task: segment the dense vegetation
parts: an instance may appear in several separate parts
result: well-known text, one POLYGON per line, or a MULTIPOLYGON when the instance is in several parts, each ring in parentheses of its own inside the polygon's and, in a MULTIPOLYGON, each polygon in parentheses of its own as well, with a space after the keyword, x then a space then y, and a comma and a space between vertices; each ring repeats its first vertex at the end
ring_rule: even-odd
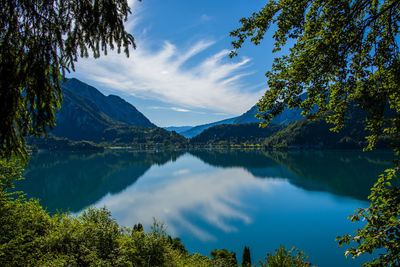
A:
POLYGON ((73 141, 66 138, 60 138, 50 135, 45 138, 38 138, 32 137, 26 138, 28 146, 31 151, 36 151, 39 149, 53 150, 76 151, 90 151, 103 150, 104 147, 89 141, 73 141))
POLYGON ((30 135, 38 136, 54 125, 56 112, 62 100, 60 82, 65 73, 74 70, 74 63, 81 57, 88 57, 90 53, 96 58, 110 49, 122 50, 129 56, 129 47, 135 47, 133 36, 126 31, 124 24, 131 12, 127 0, 105 1, 83 1, 79 0, 61 1, 32 1, 16 0, 1 2, 0 17, 0 104, 0 152, 2 157, 8 157, 16 154, 22 157, 26 156, 23 136, 30 135))
POLYGON ((170 132, 164 129, 160 128, 146 128, 129 126, 127 127, 121 127, 107 128, 103 133, 101 141, 104 145, 123 146, 139 146, 139 147, 147 145, 150 146, 158 145, 180 147, 184 147, 187 141, 184 137, 179 134, 175 132, 170 132))
MULTIPOLYGON (((260 11, 240 20, 241 26, 230 34, 237 39, 232 42, 233 48, 230 56, 235 56, 247 39, 256 45, 260 44, 268 30, 273 26, 274 52, 284 49, 290 52, 275 58, 272 68, 266 72, 268 89, 258 103, 259 113, 258 118, 264 119, 263 125, 267 125, 272 119, 288 108, 301 108, 303 115, 310 119, 324 118, 326 122, 333 124, 332 131, 338 131, 344 127, 350 104, 356 103, 366 114, 364 121, 368 144, 364 149, 375 149, 380 138, 386 138, 397 157, 400 153, 400 67, 400 26, 400 2, 396 0, 346 0, 342 1, 320 0, 290 1, 268 1, 260 11), (307 92, 307 97, 302 99, 303 92, 307 92)), ((392 182, 400 171, 399 161, 395 159, 393 167, 380 176, 371 190, 369 208, 357 210, 355 214, 349 218, 353 221, 366 220, 366 225, 354 234, 338 237, 339 245, 351 243, 355 245, 346 251, 346 256, 350 255, 354 258, 382 249, 384 252, 375 257, 367 266, 398 266, 400 262, 400 191, 399 185, 392 182)))
MULTIPOLYGON (((365 132, 363 127, 359 127, 355 124, 346 127, 338 133, 335 133, 329 130, 332 127, 322 119, 314 121, 304 119, 290 125, 284 129, 278 132, 274 135, 266 139, 264 144, 267 148, 280 149, 361 149, 367 145, 367 141, 365 138, 365 132)), ((382 139, 377 145, 378 148, 387 148, 387 144, 382 139)))
MULTIPOLYGON (((269 138, 266 139, 264 144, 267 148, 278 149, 353 149, 365 147, 366 141, 364 136, 357 133, 350 135, 344 134, 342 130, 340 134, 333 133, 329 130, 330 126, 323 120, 311 121, 304 119, 290 125, 269 138)), ((351 130, 355 130, 353 127, 351 130)))
POLYGON ((92 136, 92 138, 76 139, 76 141, 63 137, 56 137, 51 134, 47 137, 43 138, 37 138, 31 137, 27 138, 27 142, 31 149, 64 150, 70 150, 74 151, 79 150, 92 150, 103 149, 109 147, 132 147, 141 149, 148 148, 166 148, 170 147, 174 148, 186 146, 187 140, 182 136, 174 132, 170 132, 161 128, 148 128, 129 126, 122 126, 120 127, 111 127, 107 128, 102 132, 92 136), (87 142, 85 139, 91 140, 87 142))
POLYGON ((190 139, 190 145, 207 145, 211 144, 216 145, 230 145, 237 144, 235 145, 246 144, 262 144, 266 138, 274 134, 285 127, 278 125, 274 125, 272 124, 265 128, 261 128, 258 123, 248 123, 246 124, 226 124, 214 126, 209 128, 205 130, 200 134, 190 139))
MULTIPOLYGON (((280 149, 297 148, 306 149, 361 149, 367 146, 369 142, 364 138, 372 132, 365 129, 366 125, 365 121, 366 117, 366 112, 362 110, 355 104, 348 104, 346 116, 344 117, 343 128, 337 133, 330 131, 332 124, 327 123, 324 118, 313 120, 302 119, 293 123, 269 138, 266 139, 265 144, 266 148, 280 149)), ((387 138, 381 137, 375 145, 377 148, 384 149, 388 149, 388 142, 387 138)))

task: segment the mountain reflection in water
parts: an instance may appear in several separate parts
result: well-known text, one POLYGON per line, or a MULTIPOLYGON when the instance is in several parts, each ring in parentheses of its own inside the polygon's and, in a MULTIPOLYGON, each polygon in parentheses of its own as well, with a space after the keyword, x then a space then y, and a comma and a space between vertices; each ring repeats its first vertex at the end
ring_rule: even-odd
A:
POLYGON ((361 200, 367 200, 371 186, 376 182, 377 178, 384 170, 393 166, 392 159, 392 153, 389 151, 381 151, 367 152, 339 150, 325 151, 249 151, 193 151, 191 153, 210 165, 223 168, 234 167, 241 167, 249 171, 256 177, 263 178, 271 177, 287 178, 292 184, 307 190, 321 190, 340 195, 352 197, 361 200))
POLYGON ((27 178, 17 184, 18 190, 22 190, 30 197, 39 198, 42 204, 51 212, 55 212, 56 210, 77 212, 95 203, 100 199, 107 194, 116 194, 133 184, 150 169, 153 164, 162 165, 169 161, 173 161, 183 154, 183 152, 159 152, 155 153, 147 152, 119 152, 109 151, 100 153, 64 152, 49 152, 33 154, 23 176, 27 178))

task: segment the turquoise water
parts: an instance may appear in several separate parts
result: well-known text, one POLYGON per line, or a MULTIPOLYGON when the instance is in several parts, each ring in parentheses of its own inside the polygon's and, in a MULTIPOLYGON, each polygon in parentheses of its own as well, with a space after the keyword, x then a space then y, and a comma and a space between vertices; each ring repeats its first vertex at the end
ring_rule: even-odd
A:
POLYGON ((378 175, 385 169, 391 167, 391 152, 366 153, 351 151, 270 152, 250 151, 199 151, 180 151, 142 152, 112 151, 97 153, 46 152, 33 155, 25 173, 26 180, 19 183, 18 189, 25 191, 29 197, 40 198, 42 203, 50 212, 70 210, 75 215, 87 206, 106 207, 111 210, 113 216, 121 225, 132 226, 140 221, 148 230, 154 218, 166 224, 168 234, 180 237, 189 251, 208 255, 214 248, 225 248, 236 252, 240 263, 243 246, 250 246, 253 264, 282 244, 290 249, 293 245, 307 253, 309 261, 318 266, 359 266, 361 261, 354 261, 343 256, 345 248, 339 248, 334 240, 336 236, 350 233, 362 225, 352 224, 346 219, 357 207, 366 207, 369 189, 378 175))

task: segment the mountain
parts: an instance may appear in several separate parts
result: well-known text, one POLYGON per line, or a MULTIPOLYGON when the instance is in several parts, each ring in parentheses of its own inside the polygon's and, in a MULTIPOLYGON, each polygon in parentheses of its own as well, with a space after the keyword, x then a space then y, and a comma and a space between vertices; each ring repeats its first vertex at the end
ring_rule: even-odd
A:
POLYGON ((126 125, 125 123, 116 121, 111 118, 99 109, 97 105, 88 99, 77 94, 63 86, 62 90, 63 98, 62 106, 60 110, 57 114, 56 127, 50 132, 57 137, 64 137, 73 140, 89 140, 97 142, 101 141, 102 134, 108 127, 121 127, 126 125))
MULTIPOLYGON (((50 135, 60 138, 66 138, 70 140, 77 141, 85 140, 97 143, 106 143, 109 145, 117 145, 158 144, 174 145, 186 143, 186 139, 182 136, 174 132, 170 132, 156 126, 152 123, 141 113, 133 106, 124 100, 117 96, 105 96, 95 88, 84 83, 76 79, 70 79, 62 85, 63 102, 61 108, 57 114, 56 126, 50 131, 50 135)), ((52 143, 51 147, 64 147, 69 143, 65 141, 61 142, 57 139, 50 138, 46 141, 52 143)), ((44 142, 32 141, 32 145, 38 145, 43 148, 44 142)))
MULTIPOLYGON (((295 109, 286 109, 279 115, 274 118, 271 122, 271 123, 281 125, 286 124, 290 124, 296 121, 300 120, 304 118, 301 114, 301 109, 297 108, 293 108, 295 109)), ((258 123, 262 121, 254 116, 258 113, 258 107, 255 105, 249 110, 240 116, 236 118, 233 124, 251 123, 256 122, 258 123)))
MULTIPOLYGON (((192 138, 198 135, 208 128, 218 125, 227 124, 241 124, 254 123, 258 123, 262 121, 254 116, 258 113, 257 109, 256 105, 250 109, 246 112, 239 116, 207 124, 196 126, 188 130, 179 133, 188 138, 192 138)), ((279 125, 286 125, 294 122, 304 118, 301 114, 301 110, 297 108, 295 109, 286 109, 271 122, 271 123, 279 125)))
POLYGON ((62 86, 63 92, 65 91, 74 93, 89 100, 103 113, 112 119, 116 121, 123 122, 131 126, 150 127, 156 127, 155 125, 132 105, 121 98, 115 95, 105 96, 99 91, 95 88, 80 81, 77 79, 73 78, 67 80, 62 86))
POLYGON ((245 124, 230 124, 216 125, 209 128, 205 130, 198 135, 190 139, 190 144, 194 145, 199 144, 219 144, 222 142, 229 144, 241 144, 245 143, 258 144, 262 144, 266 138, 271 136, 285 127, 281 125, 271 124, 264 128, 259 127, 259 123, 247 123, 245 124))
MULTIPOLYGON (((364 148, 367 143, 365 137, 371 134, 369 131, 365 130, 366 123, 365 120, 367 113, 360 108, 355 104, 349 104, 344 120, 344 127, 337 133, 329 130, 334 125, 326 123, 324 119, 313 120, 302 119, 291 124, 284 129, 278 132, 274 135, 266 139, 265 146, 271 148, 285 149, 289 148, 302 149, 357 149, 364 148)), ((380 140, 377 145, 378 148, 387 148, 387 140, 380 140)))
POLYGON ((199 134, 205 130, 213 126, 224 124, 232 124, 235 120, 238 117, 234 117, 234 118, 227 119, 219 121, 212 123, 196 126, 190 129, 179 133, 182 135, 187 138, 191 138, 199 134))
POLYGON ((364 129, 358 125, 353 125, 353 127, 346 127, 338 133, 333 132, 329 130, 333 126, 326 123, 324 119, 320 119, 315 121, 304 119, 290 125, 286 128, 280 131, 266 140, 265 145, 270 148, 281 149, 357 149, 363 147, 366 143, 364 129))
POLYGON ((172 126, 168 127, 162 127, 165 129, 169 131, 174 131, 178 133, 179 133, 190 130, 190 129, 194 127, 192 126, 172 126))
MULTIPOLYGON (((301 114, 302 109, 298 108, 291 108, 293 109, 285 108, 282 113, 275 117, 271 122, 271 123, 281 125, 288 125, 292 123, 300 120, 304 118, 301 114)), ((258 107, 255 105, 249 110, 237 118, 234 122, 234 124, 260 122, 261 120, 256 118, 255 116, 258 112, 258 107)), ((302 101, 306 99, 308 97, 308 93, 304 93, 299 96, 299 97, 302 101)), ((312 111, 312 113, 316 111, 316 107, 315 106, 315 111, 312 111)))
MULTIPOLYGON (((258 120, 251 115, 256 114, 256 108, 254 107, 247 112, 235 119, 231 124, 217 125, 208 128, 196 136, 190 139, 190 144, 196 145, 201 144, 241 144, 245 143, 256 144, 261 144, 270 149, 359 149, 365 147, 367 144, 365 137, 371 134, 369 131, 365 130, 367 113, 360 108, 357 104, 353 103, 348 106, 344 120, 344 127, 338 133, 330 131, 333 125, 326 123, 323 118, 316 120, 301 119, 300 110, 285 110, 281 115, 276 117, 271 124, 264 128, 258 127, 258 122, 244 124, 240 122, 252 120, 258 120)), ((388 143, 386 139, 381 139, 377 144, 377 148, 387 148, 388 143)), ((393 116, 393 111, 388 110, 386 117, 393 116)))

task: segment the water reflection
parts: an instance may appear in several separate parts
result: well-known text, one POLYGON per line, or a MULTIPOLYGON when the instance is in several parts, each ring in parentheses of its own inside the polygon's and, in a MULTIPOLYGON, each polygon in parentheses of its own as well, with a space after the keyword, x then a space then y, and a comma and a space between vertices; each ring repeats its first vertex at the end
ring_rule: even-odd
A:
MULTIPOLYGON (((92 153, 78 153, 58 152, 33 154, 25 173, 26 179, 18 184, 18 189, 26 192, 28 196, 40 198, 42 202, 50 211, 61 210, 70 210, 74 213, 96 202, 107 194, 116 194, 134 183, 149 170, 153 164, 162 165, 170 161, 174 161, 185 153, 181 151, 165 151, 163 152, 114 152, 92 153)), ((268 178, 272 177, 289 179, 290 183, 304 189, 314 191, 327 191, 333 194, 347 196, 363 200, 369 195, 369 190, 375 181, 377 176, 385 169, 391 167, 391 152, 381 152, 363 153, 355 151, 330 151, 326 152, 316 151, 287 152, 233 151, 212 151, 198 150, 189 153, 202 161, 218 169, 233 168, 245 170, 258 178, 268 178)), ((193 179, 193 168, 200 163, 191 163, 171 175, 186 179, 186 184, 193 179)), ((239 174, 231 174, 236 183, 249 182, 239 174)), ((196 188, 200 188, 200 183, 205 181, 198 179, 196 188)), ((165 179, 165 183, 175 180, 165 179)), ((207 176, 203 173, 198 175, 207 176)))
POLYGON ((370 189, 376 181, 378 177, 384 170, 393 166, 392 158, 393 156, 392 152, 388 151, 358 152, 360 151, 299 151, 295 152, 267 152, 266 156, 274 160, 279 164, 286 167, 289 171, 297 177, 290 182, 308 190, 316 190, 323 189, 337 195, 347 196, 362 200, 367 200, 367 197, 370 193, 370 189))
MULTIPOLYGON (((180 235, 184 232, 189 232, 194 236, 203 241, 211 241, 216 240, 216 236, 198 225, 199 221, 227 233, 239 231, 233 223, 250 224, 252 220, 245 211, 253 207, 243 202, 243 191, 252 192, 256 189, 264 194, 275 190, 285 182, 273 179, 268 181, 257 179, 241 168, 219 169, 211 168, 201 172, 193 172, 183 169, 176 171, 173 165, 162 166, 163 178, 156 174, 162 170, 152 169, 146 176, 146 181, 140 181, 120 194, 106 196, 98 202, 97 206, 106 206, 113 212, 113 216, 123 225, 130 225, 134 222, 141 222, 145 225, 151 225, 153 216, 167 224, 170 235, 180 235)), ((181 158, 179 164, 195 164, 196 160, 188 155, 185 159, 181 158)))
POLYGON ((191 153, 205 162, 213 166, 226 168, 231 167, 241 167, 249 171, 256 177, 262 178, 269 177, 283 177, 289 179, 290 183, 307 190, 316 191, 327 191, 334 194, 347 196, 362 200, 366 200, 370 192, 370 188, 375 182, 377 178, 384 170, 393 166, 392 161, 392 153, 388 151, 361 152, 359 151, 263 151, 265 152, 251 150, 247 151, 192 151, 191 153))
MULTIPOLYGON (((28 196, 41 199, 42 203, 52 212, 57 209, 75 212, 95 203, 108 194, 117 194, 133 184, 150 169, 153 164, 162 165, 170 161, 174 161, 185 153, 181 151, 143 152, 108 152, 98 153, 83 153, 57 152, 33 154, 25 172, 26 179, 17 185, 19 190, 23 190, 28 196)), ((251 173, 254 178, 272 178, 287 179, 293 185, 311 191, 327 191, 337 195, 341 195, 363 200, 369 195, 371 187, 380 173, 385 169, 391 167, 391 152, 378 152, 364 153, 356 151, 318 151, 284 152, 271 151, 263 152, 251 150, 247 151, 214 151, 199 150, 190 152, 191 155, 221 171, 227 168, 237 168, 230 175, 232 179, 230 183, 243 184, 249 183, 240 172, 245 170, 251 173)), ((171 174, 165 170, 163 183, 154 184, 154 191, 160 186, 164 187, 171 183, 178 183, 178 180, 167 178, 171 176, 180 178, 179 182, 189 184, 196 188, 207 191, 206 182, 212 183, 211 189, 216 192, 230 185, 219 186, 223 179, 212 180, 213 173, 203 173, 206 169, 194 175, 193 170, 199 163, 192 162, 171 174), (200 175, 208 177, 200 179, 200 175)), ((200 194, 194 194, 199 200, 204 196, 200 194)), ((144 196, 139 197, 139 193, 134 197, 137 201, 144 196)), ((174 184, 176 188, 182 188, 180 184, 174 184)))
POLYGON ((40 198, 42 204, 51 212, 55 212, 56 210, 76 212, 96 202, 105 195, 109 193, 116 194, 135 182, 140 177, 154 164, 162 165, 169 161, 175 161, 183 152, 111 152, 94 153, 50 152, 46 153, 33 154, 27 167, 26 167, 24 175, 27 178, 17 184, 17 189, 26 192, 28 197, 40 198))

